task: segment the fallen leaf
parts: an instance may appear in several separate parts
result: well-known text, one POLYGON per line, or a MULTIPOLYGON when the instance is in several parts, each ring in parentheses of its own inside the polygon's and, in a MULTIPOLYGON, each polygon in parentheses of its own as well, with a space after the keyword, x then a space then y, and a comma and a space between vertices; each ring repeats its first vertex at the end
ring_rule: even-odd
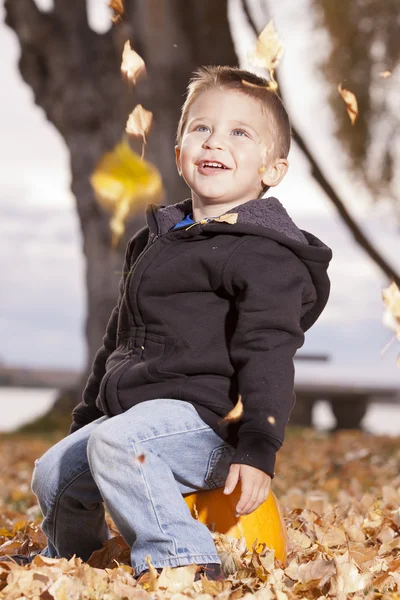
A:
POLYGON ((169 566, 164 567, 157 581, 159 590, 164 589, 171 593, 175 593, 182 592, 186 587, 191 587, 194 581, 195 574, 198 569, 198 565, 194 564, 175 568, 167 567, 169 566))
POLYGON ((386 70, 386 71, 381 72, 380 71, 379 76, 385 79, 391 77, 392 73, 391 71, 386 70))
POLYGON ((318 542, 324 546, 331 548, 343 545, 347 543, 346 535, 343 529, 339 527, 333 526, 328 527, 322 526, 322 527, 315 524, 315 529, 318 542))

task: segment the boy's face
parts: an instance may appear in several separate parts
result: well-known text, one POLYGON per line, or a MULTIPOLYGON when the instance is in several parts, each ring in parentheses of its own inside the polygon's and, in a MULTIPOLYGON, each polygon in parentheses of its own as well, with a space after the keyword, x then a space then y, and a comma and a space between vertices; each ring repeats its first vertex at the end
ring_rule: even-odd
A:
POLYGON ((273 128, 268 116, 264 114, 258 101, 238 91, 218 88, 214 88, 200 94, 191 106, 180 146, 176 146, 176 158, 178 171, 191 189, 193 200, 197 197, 203 204, 235 203, 239 204, 258 197, 262 188, 262 183, 269 186, 276 186, 286 173, 288 166, 287 159, 275 159, 273 128), (222 164, 224 168, 216 166, 207 166, 207 161, 222 164))

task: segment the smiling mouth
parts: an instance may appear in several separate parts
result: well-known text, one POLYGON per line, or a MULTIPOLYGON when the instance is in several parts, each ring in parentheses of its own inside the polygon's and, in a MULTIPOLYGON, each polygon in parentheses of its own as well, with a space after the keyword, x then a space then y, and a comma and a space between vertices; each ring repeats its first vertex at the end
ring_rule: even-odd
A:
POLYGON ((201 161, 196 164, 200 172, 201 171, 205 172, 210 171, 218 171, 231 170, 222 163, 218 161, 201 161))

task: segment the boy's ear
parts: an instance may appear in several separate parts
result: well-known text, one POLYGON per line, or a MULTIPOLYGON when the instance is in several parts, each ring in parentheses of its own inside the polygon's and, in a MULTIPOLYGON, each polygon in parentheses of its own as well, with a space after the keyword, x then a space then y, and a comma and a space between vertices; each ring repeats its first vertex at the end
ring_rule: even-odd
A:
POLYGON ((180 162, 180 155, 181 153, 179 145, 176 145, 175 148, 176 164, 178 172, 181 177, 182 173, 180 162))
POLYGON ((268 165, 263 173, 262 181, 266 186, 271 187, 277 186, 281 181, 286 174, 288 170, 289 164, 287 158, 279 158, 272 162, 268 165))

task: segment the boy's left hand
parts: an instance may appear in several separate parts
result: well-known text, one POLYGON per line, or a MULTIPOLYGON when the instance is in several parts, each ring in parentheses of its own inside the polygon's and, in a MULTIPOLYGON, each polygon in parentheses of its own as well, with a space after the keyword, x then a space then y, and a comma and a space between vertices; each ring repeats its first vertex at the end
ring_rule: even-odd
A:
POLYGON ((232 493, 240 478, 241 482, 241 494, 240 499, 236 507, 236 516, 240 516, 249 514, 258 508, 267 498, 270 490, 271 478, 268 474, 256 468, 249 465, 235 464, 230 465, 229 473, 225 483, 224 493, 228 494, 232 493))

